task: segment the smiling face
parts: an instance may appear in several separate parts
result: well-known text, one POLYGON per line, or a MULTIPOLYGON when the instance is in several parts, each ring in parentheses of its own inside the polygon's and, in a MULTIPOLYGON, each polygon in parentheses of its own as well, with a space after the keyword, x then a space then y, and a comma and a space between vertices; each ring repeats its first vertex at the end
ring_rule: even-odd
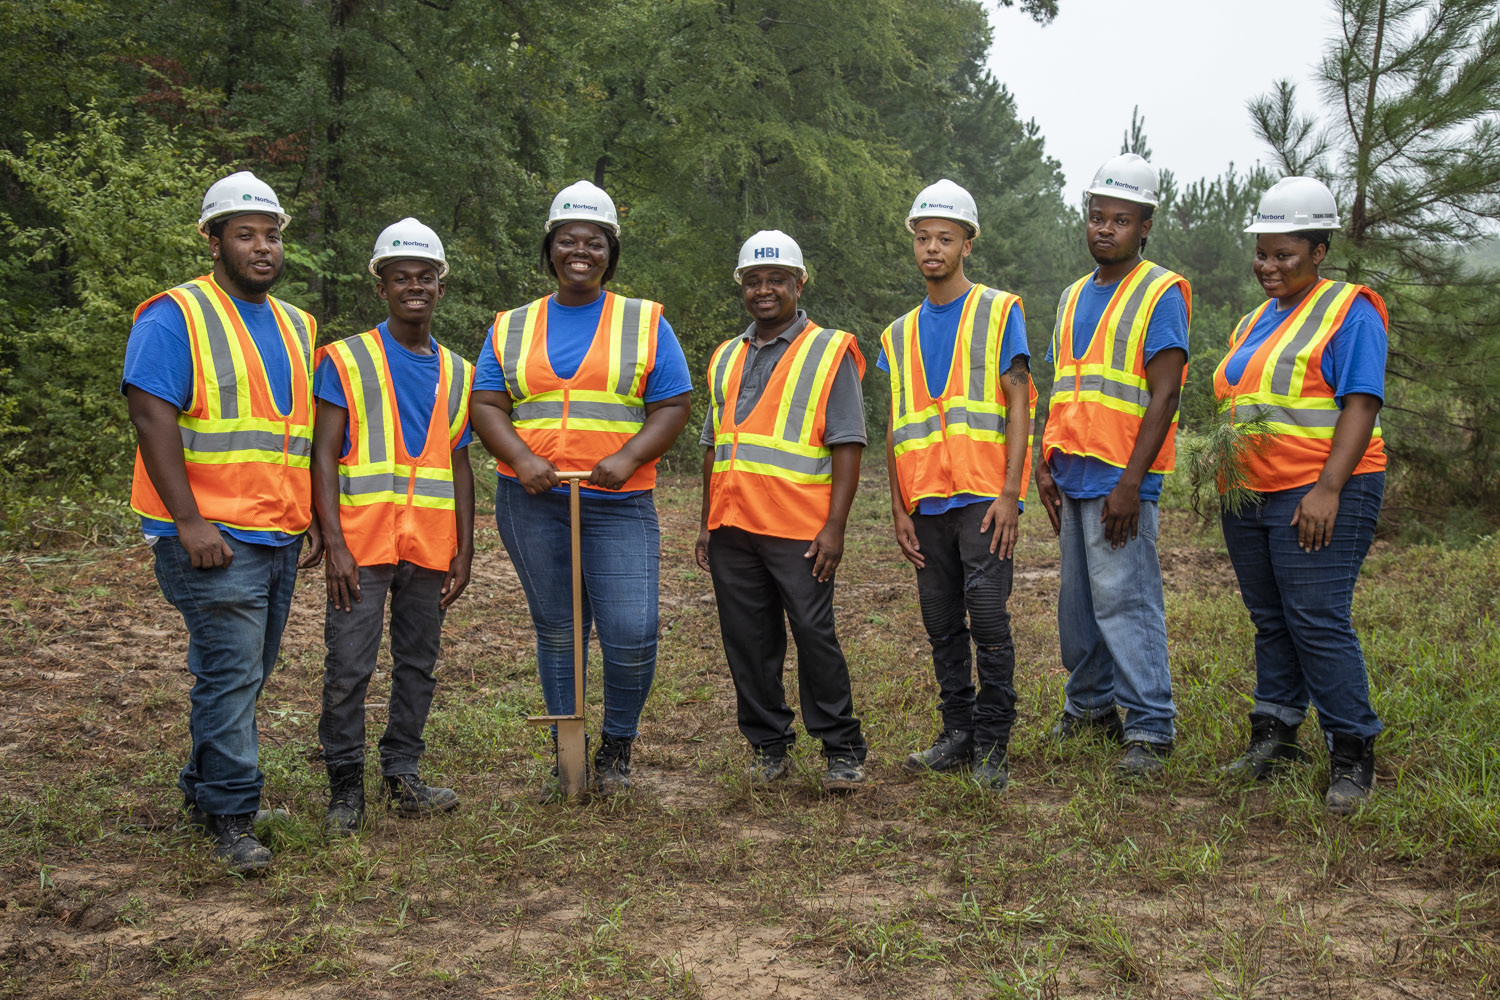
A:
POLYGON ((961 271, 963 260, 972 252, 972 240, 966 227, 954 220, 935 218, 917 219, 914 224, 913 246, 916 263, 924 278, 930 282, 940 282, 961 271))
POLYGON ((429 323, 438 301, 445 293, 445 284, 438 277, 439 267, 430 261, 415 259, 398 259, 382 264, 376 290, 378 297, 388 304, 391 318, 418 326, 429 323))
POLYGON ((767 327, 789 324, 795 316, 804 282, 797 274, 784 268, 764 266, 752 268, 742 274, 741 285, 746 309, 757 324, 767 327))
POLYGON ((248 300, 258 300, 264 297, 280 276, 285 261, 279 220, 273 216, 257 213, 248 213, 230 217, 220 228, 216 221, 212 229, 218 231, 209 238, 210 249, 217 263, 216 276, 231 295, 248 300))
POLYGON ((1132 260, 1139 255, 1143 241, 1151 229, 1152 220, 1144 217, 1144 206, 1135 202, 1106 196, 1094 195, 1089 198, 1088 216, 1086 222, 1086 240, 1090 254, 1101 267, 1132 260))
POLYGON ((549 234, 548 259, 551 270, 557 278, 560 288, 566 287, 576 291, 597 291, 608 280, 612 256, 610 242, 604 229, 592 223, 580 221, 572 221, 560 225, 549 234))
POLYGON ((1295 233, 1262 233, 1257 236, 1253 269, 1256 277, 1269 297, 1288 303, 1294 301, 1318 280, 1318 268, 1326 256, 1327 246, 1321 242, 1315 244, 1295 233))

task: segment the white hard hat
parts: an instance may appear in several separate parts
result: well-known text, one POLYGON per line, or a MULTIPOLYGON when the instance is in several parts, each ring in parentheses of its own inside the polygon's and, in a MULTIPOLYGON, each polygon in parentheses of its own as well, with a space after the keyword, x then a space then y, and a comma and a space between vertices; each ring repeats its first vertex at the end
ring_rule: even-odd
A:
POLYGON ((1106 160, 1097 170, 1090 185, 1085 192, 1086 197, 1094 195, 1110 197, 1156 207, 1159 202, 1159 176, 1155 168, 1142 157, 1134 153, 1123 153, 1106 160))
POLYGON ((387 260, 402 259, 415 259, 429 261, 438 265, 440 278, 446 277, 449 270, 441 240, 432 229, 411 216, 385 228, 378 237, 368 268, 371 274, 379 277, 379 265, 387 260))
POLYGON ((1252 224, 1243 231, 1250 233, 1285 233, 1306 230, 1332 230, 1340 227, 1335 198, 1326 185, 1312 177, 1291 176, 1283 178, 1262 195, 1252 224))
POLYGON ((619 231, 618 217, 613 201, 603 189, 586 180, 581 180, 559 191, 552 201, 546 227, 548 232, 567 221, 585 221, 602 226, 618 237, 619 231))
POLYGON ((794 272, 806 281, 808 276, 800 248, 795 240, 779 230, 763 230, 748 238, 740 249, 737 267, 734 272, 734 280, 739 283, 746 271, 763 266, 778 267, 794 272))
POLYGON ((214 182, 204 195, 198 229, 201 235, 207 236, 209 223, 219 217, 236 214, 261 213, 276 216, 283 228, 289 223, 290 217, 282 208, 277 197, 270 187, 249 171, 239 171, 214 182))
POLYGON ((923 189, 916 197, 906 221, 908 231, 915 231, 914 222, 922 218, 944 218, 958 221, 969 228, 973 236, 978 236, 980 231, 975 201, 968 191, 951 180, 944 178, 923 189))

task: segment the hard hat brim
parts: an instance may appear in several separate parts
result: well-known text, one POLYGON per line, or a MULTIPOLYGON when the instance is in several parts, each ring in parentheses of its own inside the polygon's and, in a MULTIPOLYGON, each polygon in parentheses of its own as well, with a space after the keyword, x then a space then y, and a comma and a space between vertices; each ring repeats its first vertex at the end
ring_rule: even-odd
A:
POLYGON ((197 228, 200 234, 207 238, 209 225, 217 220, 239 215, 247 215, 256 214, 272 216, 278 219, 279 228, 284 229, 290 224, 291 217, 284 212, 272 212, 264 210, 247 210, 236 209, 220 212, 200 218, 197 228))
POLYGON ((1146 205, 1153 208, 1159 207, 1159 199, 1149 199, 1143 196, 1133 195, 1114 187, 1105 188, 1096 186, 1084 190, 1085 198, 1096 196, 1108 197, 1139 204, 1146 205))
POLYGON ((738 283, 742 282, 744 274, 757 268, 772 268, 786 271, 796 275, 806 283, 809 279, 809 275, 804 267, 792 266, 781 264, 756 263, 737 267, 734 272, 734 281, 738 283))
POLYGON ((923 219, 940 219, 957 222, 968 230, 971 239, 980 236, 980 229, 977 223, 956 215, 938 214, 927 214, 908 216, 905 225, 909 232, 915 233, 915 223, 923 219))
POLYGON ((620 233, 619 223, 612 223, 592 216, 576 215, 570 214, 548 220, 545 232, 549 233, 562 224, 575 221, 590 223, 603 229, 618 237, 620 233))
POLYGON ((399 253, 379 256, 371 259, 368 266, 369 273, 373 276, 380 278, 379 268, 386 263, 398 260, 412 260, 423 261, 437 265, 439 272, 439 280, 445 278, 449 272, 449 267, 446 260, 433 256, 411 253, 399 253))

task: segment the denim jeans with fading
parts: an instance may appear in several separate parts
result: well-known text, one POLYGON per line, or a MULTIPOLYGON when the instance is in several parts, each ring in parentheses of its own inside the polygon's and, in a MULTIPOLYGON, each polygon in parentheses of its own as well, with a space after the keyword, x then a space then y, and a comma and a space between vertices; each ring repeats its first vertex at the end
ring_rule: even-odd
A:
MULTIPOLYGON (((603 662, 603 733, 615 739, 635 739, 640 715, 654 678, 657 651, 660 530, 651 492, 625 498, 582 499, 580 516, 585 648, 592 628, 597 634, 603 662)), ((525 592, 537 638, 538 673, 549 715, 565 715, 574 712, 572 604, 569 499, 564 493, 529 494, 516 482, 501 476, 497 490, 496 515, 498 530, 525 592)))
POLYGON ((1352 475, 1342 489, 1331 542, 1311 553, 1300 548, 1292 516, 1312 485, 1264 494, 1261 503, 1236 516, 1224 511, 1221 517, 1225 542, 1238 579, 1241 594, 1255 627, 1256 690, 1254 711, 1294 726, 1303 722, 1309 702, 1317 709, 1324 734, 1339 732, 1367 740, 1383 728, 1370 703, 1368 678, 1360 644, 1351 621, 1353 591, 1362 563, 1371 544, 1383 498, 1385 473, 1352 475))
POLYGON ((1065 711, 1080 718, 1097 718, 1119 706, 1124 712, 1125 740, 1163 744, 1173 741, 1175 734, 1161 570, 1157 550, 1158 504, 1141 500, 1137 536, 1118 548, 1112 548, 1105 535, 1102 517, 1105 498, 1074 499, 1063 495, 1060 516, 1060 588, 1058 619, 1061 658, 1070 675, 1065 686, 1065 711))
POLYGON ((189 633, 188 666, 195 680, 190 696, 191 753, 177 781, 186 799, 210 815, 240 815, 257 811, 264 777, 258 767, 257 700, 275 664, 294 592, 300 543, 278 546, 252 544, 221 535, 235 555, 228 566, 197 570, 177 537, 161 537, 154 545, 155 573, 165 598, 182 614, 189 633))

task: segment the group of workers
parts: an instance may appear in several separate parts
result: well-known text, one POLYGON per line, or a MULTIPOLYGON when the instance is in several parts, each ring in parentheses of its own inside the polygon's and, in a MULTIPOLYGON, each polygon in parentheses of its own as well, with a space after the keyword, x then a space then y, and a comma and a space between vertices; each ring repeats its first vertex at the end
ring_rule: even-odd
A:
MULTIPOLYGON (((164 596, 183 614, 189 635, 191 753, 178 778, 186 812, 231 871, 258 871, 272 858, 255 833, 263 776, 258 768, 255 704, 276 660, 298 569, 325 563, 325 671, 319 734, 331 792, 324 826, 331 836, 354 834, 365 820, 365 699, 388 612, 392 691, 378 758, 389 808, 408 817, 455 808, 460 797, 419 777, 444 612, 468 585, 473 555, 474 483, 466 448, 475 434, 497 462, 496 523, 531 609, 541 687, 550 716, 574 713, 569 498, 559 472, 586 471, 579 516, 583 635, 596 634, 602 655, 603 720, 592 760, 592 786, 605 794, 630 787, 632 747, 657 663, 659 530, 653 499, 657 463, 689 421, 691 381, 685 356, 660 304, 608 291, 622 246, 615 204, 585 180, 556 194, 539 248, 556 293, 496 315, 475 366, 431 337, 448 265, 438 234, 411 217, 381 232, 368 267, 389 316, 368 332, 316 349, 316 320, 268 293, 282 272, 286 213, 268 184, 239 171, 208 189, 199 222, 213 270, 138 307, 121 382, 140 439, 132 492, 164 596)), ((909 772, 965 772, 983 789, 1004 789, 1017 700, 1009 612, 1018 523, 1033 467, 1041 505, 1060 541, 1059 652, 1069 680, 1055 739, 1098 738, 1121 747, 1118 769, 1135 779, 1158 775, 1174 745, 1175 719, 1157 533, 1162 478, 1173 470, 1179 394, 1186 377, 1190 283, 1143 256, 1158 200, 1158 173, 1139 155, 1108 159, 1087 189, 1086 248, 1097 266, 1062 291, 1046 359, 1056 373, 1035 461, 1030 442, 1037 401, 1020 297, 964 274, 981 223, 972 195, 947 178, 920 191, 906 219, 926 298, 883 330, 876 366, 890 375, 887 459, 895 543, 913 568, 938 691, 942 732, 903 762, 909 772)), ((1269 298, 1237 323, 1213 380, 1219 404, 1249 436, 1233 480, 1257 495, 1222 512, 1224 538, 1255 630, 1256 685, 1248 748, 1225 772, 1261 780, 1305 756, 1296 734, 1310 704, 1317 709, 1330 760, 1329 810, 1347 814, 1371 792, 1377 719, 1351 618, 1352 590, 1381 506, 1385 460, 1379 424, 1386 346, 1385 305, 1371 289, 1319 277, 1338 220, 1333 195, 1314 178, 1285 177, 1261 198, 1253 269, 1269 298)), ((703 511, 694 557, 711 578, 753 784, 782 778, 795 737, 783 682, 788 630, 795 644, 803 728, 823 745, 825 790, 852 790, 864 781, 867 748, 835 626, 833 590, 866 437, 861 385, 866 363, 853 334, 816 324, 800 306, 810 273, 795 239, 775 229, 748 238, 733 270, 750 322, 713 352, 707 374, 711 404, 701 432, 703 511)))

